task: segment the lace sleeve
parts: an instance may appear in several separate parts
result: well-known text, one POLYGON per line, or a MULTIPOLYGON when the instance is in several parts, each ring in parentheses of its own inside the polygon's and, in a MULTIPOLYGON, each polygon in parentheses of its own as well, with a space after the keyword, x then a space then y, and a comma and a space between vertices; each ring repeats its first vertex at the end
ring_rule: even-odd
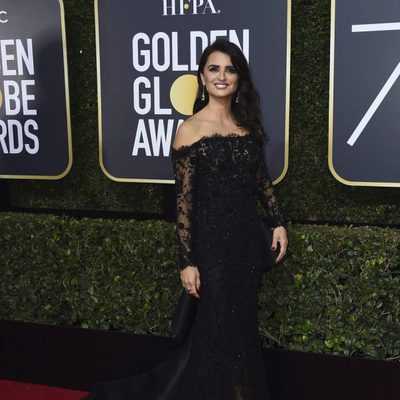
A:
POLYGON ((280 210, 271 179, 268 172, 263 156, 260 156, 257 168, 256 175, 256 195, 260 200, 268 216, 268 222, 271 227, 275 227, 282 226, 286 227, 286 223, 285 219, 280 210))
POLYGON ((193 219, 194 187, 196 156, 195 146, 183 146, 178 149, 171 148, 171 156, 175 179, 176 207, 176 228, 179 244, 179 266, 181 270, 190 265, 196 266, 194 258, 193 243, 193 219))

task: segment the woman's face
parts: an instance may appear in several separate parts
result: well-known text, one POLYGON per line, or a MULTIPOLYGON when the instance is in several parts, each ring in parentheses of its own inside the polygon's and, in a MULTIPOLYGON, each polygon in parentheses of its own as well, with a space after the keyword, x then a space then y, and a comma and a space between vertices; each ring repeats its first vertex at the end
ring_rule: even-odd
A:
POLYGON ((232 96, 237 90, 239 82, 239 76, 232 64, 231 59, 229 55, 219 51, 215 51, 209 55, 203 71, 200 75, 202 82, 210 96, 221 97, 232 96))

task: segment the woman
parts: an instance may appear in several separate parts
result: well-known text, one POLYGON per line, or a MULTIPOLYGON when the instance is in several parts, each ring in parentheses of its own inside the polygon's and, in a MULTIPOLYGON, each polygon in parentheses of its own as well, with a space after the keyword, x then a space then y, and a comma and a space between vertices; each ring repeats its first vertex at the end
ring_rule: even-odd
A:
POLYGON ((138 376, 97 385, 90 399, 177 400, 261 400, 270 399, 263 362, 257 320, 257 290, 260 284, 263 266, 268 254, 256 209, 254 198, 257 194, 268 214, 273 231, 272 251, 280 244, 280 249, 276 263, 286 254, 287 238, 284 219, 280 211, 263 157, 264 132, 261 123, 259 96, 252 83, 247 62, 239 46, 219 38, 204 51, 199 63, 198 76, 199 87, 193 115, 180 125, 171 148, 177 200, 177 232, 179 240, 179 265, 181 281, 187 292, 197 298, 197 308, 194 322, 186 342, 172 357, 152 371, 138 376))
POLYGON ((264 400, 269 398, 261 355, 256 316, 257 292, 267 251, 259 223, 254 200, 255 192, 261 198, 274 228, 272 250, 280 243, 280 252, 276 261, 280 261, 286 252, 287 238, 284 220, 280 211, 264 161, 262 142, 264 137, 260 114, 259 97, 253 86, 247 62, 241 50, 234 44, 221 39, 216 41, 204 51, 199 64, 198 76, 199 88, 194 108, 194 115, 180 125, 173 144, 172 153, 176 182, 177 202, 177 226, 179 235, 181 280, 188 293, 199 298, 193 332, 193 347, 182 384, 183 399, 233 399, 264 400))

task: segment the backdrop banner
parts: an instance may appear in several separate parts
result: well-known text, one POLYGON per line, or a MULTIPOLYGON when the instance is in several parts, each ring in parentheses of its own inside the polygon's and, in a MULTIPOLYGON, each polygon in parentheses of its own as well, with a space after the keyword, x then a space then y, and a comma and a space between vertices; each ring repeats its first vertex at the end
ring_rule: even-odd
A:
POLYGON ((72 150, 70 124, 63 3, 57 0, 2 0, 0 9, 0 177, 12 179, 22 178, 31 179, 60 179, 68 173, 72 164, 72 150))
POLYGON ((400 2, 396 0, 374 1, 354 0, 334 0, 332 4, 332 25, 330 103, 329 152, 329 164, 331 172, 340 182, 350 185, 377 186, 400 186, 400 166, 399 159, 400 137, 399 133, 400 75, 400 2))
POLYGON ((197 86, 196 73, 200 56, 203 50, 217 38, 225 38, 239 45, 249 61, 255 82, 262 98, 262 108, 267 136, 271 138, 266 147, 266 159, 272 178, 276 184, 285 175, 288 165, 289 78, 290 74, 290 1, 192 0, 161 0, 150 2, 143 2, 128 0, 96 0, 98 75, 100 163, 103 171, 110 179, 119 181, 173 183, 173 172, 169 158, 171 144, 180 123, 191 115, 197 86))

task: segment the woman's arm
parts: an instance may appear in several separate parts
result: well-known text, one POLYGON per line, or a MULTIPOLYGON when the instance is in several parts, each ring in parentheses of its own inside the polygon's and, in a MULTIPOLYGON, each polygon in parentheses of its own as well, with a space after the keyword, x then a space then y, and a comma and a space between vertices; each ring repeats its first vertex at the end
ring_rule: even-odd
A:
POLYGON ((193 209, 194 195, 193 197, 196 165, 196 148, 193 146, 182 146, 177 149, 171 147, 171 157, 173 165, 175 180, 176 206, 176 228, 179 241, 179 265, 181 270, 188 266, 195 266, 193 246, 193 209))
POLYGON ((280 261, 286 253, 288 242, 286 230, 286 221, 280 209, 277 198, 274 192, 274 188, 265 163, 263 156, 260 156, 256 173, 256 193, 268 215, 268 222, 270 226, 274 228, 273 233, 273 237, 271 249, 275 251, 279 242, 280 246, 280 251, 278 256, 276 259, 276 264, 280 261))
POLYGON ((260 200, 268 216, 268 221, 270 226, 276 228, 274 227, 282 226, 286 227, 286 222, 282 213, 279 206, 277 198, 274 192, 274 188, 265 163, 263 155, 261 156, 258 163, 257 167, 256 178, 256 192, 257 196, 260 200))

